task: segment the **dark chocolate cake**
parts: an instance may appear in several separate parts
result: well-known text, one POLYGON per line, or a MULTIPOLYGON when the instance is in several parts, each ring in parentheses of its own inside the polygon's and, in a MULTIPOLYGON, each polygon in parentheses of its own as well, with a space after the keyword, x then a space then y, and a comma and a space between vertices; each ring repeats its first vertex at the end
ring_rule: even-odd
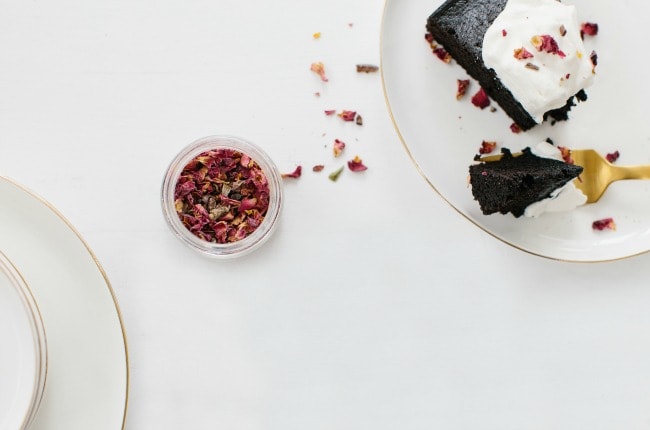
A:
POLYGON ((510 212, 516 217, 523 215, 526 208, 531 204, 549 197, 553 191, 563 186, 578 176, 583 171, 582 167, 553 159, 539 157, 533 154, 529 148, 524 149, 521 155, 513 156, 509 150, 504 148, 502 158, 497 161, 484 162, 470 166, 469 170, 472 193, 475 199, 479 202, 482 212, 487 215, 499 212, 503 214, 510 212))
MULTIPOLYGON (((426 27, 428 31, 467 72, 471 76, 478 81, 480 85, 493 100, 497 102, 522 130, 528 130, 536 125, 534 118, 529 114, 502 83, 493 70, 486 67, 482 57, 483 38, 487 30, 500 13, 505 7, 507 0, 448 0, 428 18, 426 27)), ((549 111, 544 115, 544 119, 551 118, 555 120, 566 120, 568 112, 574 104, 571 96, 564 107, 549 111)), ((586 100, 586 95, 583 90, 576 95, 580 101, 586 100)))

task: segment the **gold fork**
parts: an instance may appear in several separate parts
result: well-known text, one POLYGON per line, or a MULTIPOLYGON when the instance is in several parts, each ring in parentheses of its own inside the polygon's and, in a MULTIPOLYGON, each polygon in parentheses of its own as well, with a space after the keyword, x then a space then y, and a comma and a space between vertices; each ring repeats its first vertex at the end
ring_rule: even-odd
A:
POLYGON ((587 197, 587 203, 593 203, 598 201, 611 183, 619 180, 634 179, 650 179, 650 165, 641 165, 619 166, 612 164, 595 150, 584 149, 582 150, 571 150, 570 153, 574 163, 580 166, 584 169, 580 176, 574 180, 575 186, 583 192, 587 197))
MULTIPOLYGON (((650 165, 641 165, 621 166, 613 165, 596 151, 589 149, 584 149, 580 150, 570 150, 570 155, 574 163, 580 166, 584 169, 580 176, 574 180, 575 186, 583 192, 587 197, 587 203, 593 203, 598 201, 611 183, 619 180, 632 179, 650 179, 650 165)), ((480 158, 479 161, 495 161, 501 158, 500 154, 480 158)), ((522 153, 513 153, 513 156, 517 156, 522 153)))

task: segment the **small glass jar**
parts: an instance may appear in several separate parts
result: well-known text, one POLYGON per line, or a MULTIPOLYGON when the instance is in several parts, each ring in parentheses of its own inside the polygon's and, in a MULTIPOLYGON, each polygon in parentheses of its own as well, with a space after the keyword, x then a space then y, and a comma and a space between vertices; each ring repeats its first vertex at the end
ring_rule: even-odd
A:
MULTIPOLYGON (((283 196, 281 175, 272 160, 261 148, 241 138, 230 136, 219 135, 205 137, 195 141, 183 149, 173 160, 169 166, 165 175, 162 188, 162 207, 164 216, 173 233, 184 243, 193 249, 207 256, 222 259, 230 258, 244 255, 256 249, 270 237, 276 226, 281 211, 283 196), (215 240, 207 240, 192 232, 182 221, 176 207, 176 186, 186 166, 197 157, 207 151, 232 150, 247 156, 259 166, 268 183, 269 202, 263 219, 254 229, 243 238, 221 243, 215 240)), ((224 192, 226 201, 229 193, 224 192)))

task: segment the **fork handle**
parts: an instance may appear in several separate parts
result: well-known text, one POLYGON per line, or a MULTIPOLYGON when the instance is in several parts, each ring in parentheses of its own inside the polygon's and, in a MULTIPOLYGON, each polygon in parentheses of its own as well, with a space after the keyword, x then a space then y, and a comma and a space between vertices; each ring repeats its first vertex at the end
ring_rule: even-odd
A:
POLYGON ((615 180, 636 179, 650 179, 650 165, 634 165, 632 166, 616 166, 615 173, 615 180))

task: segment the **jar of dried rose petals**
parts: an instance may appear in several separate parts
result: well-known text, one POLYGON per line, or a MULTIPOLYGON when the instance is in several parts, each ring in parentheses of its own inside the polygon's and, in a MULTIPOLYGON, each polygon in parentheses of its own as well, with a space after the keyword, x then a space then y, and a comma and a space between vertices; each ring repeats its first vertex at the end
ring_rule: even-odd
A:
POLYGON ((208 256, 222 258, 241 256, 257 248, 269 238, 276 225, 282 207, 282 188, 281 175, 271 159, 261 148, 243 139, 230 136, 209 136, 195 141, 182 150, 171 163, 165 175, 162 190, 162 207, 165 218, 173 233, 183 242, 192 248, 208 256))

